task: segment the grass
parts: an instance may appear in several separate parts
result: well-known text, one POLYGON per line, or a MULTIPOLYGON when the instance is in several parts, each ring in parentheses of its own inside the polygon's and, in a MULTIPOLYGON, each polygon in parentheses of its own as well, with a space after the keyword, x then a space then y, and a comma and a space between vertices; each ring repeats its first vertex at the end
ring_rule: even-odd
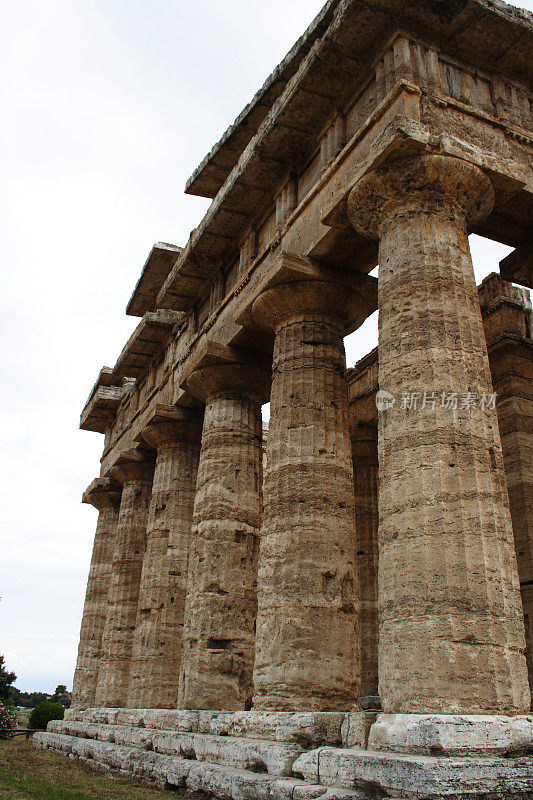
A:
POLYGON ((31 742, 23 737, 17 737, 11 740, 0 740, 0 800, 165 800, 165 797, 180 798, 176 793, 166 794, 164 790, 119 775, 109 774, 104 775, 96 774, 76 760, 53 752, 34 749, 31 742))

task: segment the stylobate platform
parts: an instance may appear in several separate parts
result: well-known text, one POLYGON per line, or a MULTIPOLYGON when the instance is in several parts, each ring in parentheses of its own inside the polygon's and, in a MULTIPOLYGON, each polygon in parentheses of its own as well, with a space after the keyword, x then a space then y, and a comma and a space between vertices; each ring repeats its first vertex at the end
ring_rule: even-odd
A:
POLYGON ((373 800, 377 798, 410 798, 424 800, 471 798, 494 800, 533 798, 533 716, 516 718, 432 715, 391 715, 371 713, 304 712, 298 713, 247 711, 234 713, 176 710, 89 709, 68 711, 64 720, 51 722, 46 732, 35 734, 34 745, 70 755, 101 771, 114 770, 172 788, 236 800, 305 800, 318 797, 330 800, 373 800), (390 750, 391 744, 404 752, 390 750))

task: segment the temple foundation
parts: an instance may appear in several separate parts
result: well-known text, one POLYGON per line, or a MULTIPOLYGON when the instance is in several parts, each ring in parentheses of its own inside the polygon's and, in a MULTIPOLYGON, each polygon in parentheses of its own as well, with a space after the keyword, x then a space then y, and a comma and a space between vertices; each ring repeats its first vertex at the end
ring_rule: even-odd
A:
POLYGON ((386 797, 416 800, 456 800, 459 796, 496 800, 523 800, 531 797, 531 748, 533 718, 516 716, 511 722, 495 716, 478 717, 472 726, 472 716, 435 716, 418 719, 417 715, 389 715, 364 712, 296 712, 252 711, 238 712, 94 708, 85 710, 68 709, 64 720, 49 723, 48 732, 34 735, 35 746, 70 754, 97 771, 118 771, 155 782, 160 786, 236 800, 379 800, 386 797), (393 730, 399 732, 395 742, 390 738, 393 730), (401 751, 390 751, 401 741, 401 751))

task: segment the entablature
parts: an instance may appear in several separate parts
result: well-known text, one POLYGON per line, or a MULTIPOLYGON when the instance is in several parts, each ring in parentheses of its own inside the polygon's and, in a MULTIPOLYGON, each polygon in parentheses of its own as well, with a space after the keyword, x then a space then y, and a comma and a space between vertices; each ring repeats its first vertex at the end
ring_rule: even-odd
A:
MULTIPOLYGON (((486 151, 527 163, 533 143, 531 100, 528 88, 511 79, 493 75, 461 62, 404 31, 395 31, 371 63, 358 63, 338 49, 331 50, 332 33, 316 42, 246 148, 200 225, 194 232, 160 290, 157 305, 187 311, 194 307, 204 322, 213 310, 213 292, 222 296, 234 287, 235 263, 241 276, 259 255, 278 244, 294 220, 318 190, 329 196, 336 190, 325 178, 333 171, 352 177, 343 165, 353 149, 360 161, 367 157, 370 137, 375 138, 397 116, 425 123, 431 136, 445 135, 450 129, 471 149, 486 141, 486 151), (220 281, 227 283, 220 292, 220 281)), ((516 246, 524 241, 533 216, 533 176, 524 181, 527 191, 512 199, 509 194, 499 199, 507 204, 504 212, 498 207, 477 233, 516 246)), ((339 227, 329 222, 315 227, 316 242, 303 253, 340 267, 347 253, 370 248, 348 225, 339 233, 339 227)), ((373 249, 358 269, 369 271, 375 266, 377 254, 373 249)), ((465 149, 460 157, 469 157, 465 149)))
POLYGON ((346 56, 362 63, 369 63, 377 46, 388 39, 394 28, 405 28, 414 36, 433 44, 437 43, 450 56, 469 63, 475 68, 492 69, 519 81, 531 82, 533 75, 530 54, 533 37, 532 17, 530 12, 513 8, 503 3, 486 0, 465 0, 461 2, 414 0, 407 4, 399 4, 393 0, 368 0, 364 2, 335 0, 326 4, 308 30, 201 164, 187 183, 186 189, 188 193, 215 198, 248 145, 257 135, 266 116, 272 113, 278 97, 278 91, 271 90, 279 85, 281 77, 287 86, 304 59, 321 38, 326 40, 326 58, 336 46, 346 56))
POLYGON ((80 429, 101 433, 105 433, 114 418, 123 397, 130 389, 130 382, 126 381, 123 385, 108 385, 97 383, 93 389, 89 398, 82 412, 80 420, 80 429))
POLYGON ((147 312, 131 336, 118 358, 113 371, 115 378, 120 379, 127 377, 138 378, 145 373, 150 362, 167 343, 175 327, 182 326, 186 323, 186 315, 182 313, 165 309, 160 309, 155 312, 147 312))
MULTIPOLYGON (((496 194, 495 211, 475 232, 517 247, 530 240, 533 223, 533 171, 531 167, 533 132, 530 87, 520 80, 531 80, 531 70, 518 53, 502 56, 491 74, 493 53, 477 68, 482 44, 479 40, 472 51, 456 42, 464 36, 460 23, 471 25, 500 11, 479 0, 465 2, 465 13, 453 17, 453 37, 414 23, 417 14, 398 15, 394 3, 368 1, 358 7, 378 9, 379 24, 353 27, 354 2, 329 3, 321 26, 271 93, 274 98, 237 158, 221 168, 227 141, 240 142, 237 151, 246 139, 241 121, 255 119, 250 108, 213 159, 194 179, 200 185, 205 174, 214 187, 213 175, 224 176, 210 209, 183 249, 159 243, 152 250, 127 310, 131 314, 147 314, 118 359, 112 378, 137 377, 137 385, 119 399, 114 415, 107 415, 106 453, 124 442, 153 402, 188 404, 191 400, 180 385, 180 374, 192 352, 209 337, 220 344, 271 352, 272 339, 239 316, 238 309, 265 279, 281 252, 290 252, 332 271, 363 275, 378 265, 378 243, 359 237, 346 217, 346 200, 356 178, 385 158, 400 158, 416 152, 439 152, 474 162, 490 175, 496 194), (182 328, 149 325, 147 316, 158 309, 181 315, 182 328), (397 28, 400 20, 409 30, 397 28)), ((498 24, 514 31, 516 43, 532 36, 531 16, 505 11, 498 24)), ((367 300, 363 316, 375 309, 375 279, 369 279, 365 287, 367 300)), ((414 5, 428 10, 431 3, 415 0, 414 5)))
POLYGON ((502 260, 499 265, 501 275, 505 280, 520 284, 523 286, 533 289, 533 239, 518 248, 502 260))
POLYGON ((154 244, 147 259, 126 310, 126 314, 133 316, 142 316, 146 313, 157 309, 156 302, 158 293, 176 260, 182 251, 182 248, 166 243, 159 242, 154 244))

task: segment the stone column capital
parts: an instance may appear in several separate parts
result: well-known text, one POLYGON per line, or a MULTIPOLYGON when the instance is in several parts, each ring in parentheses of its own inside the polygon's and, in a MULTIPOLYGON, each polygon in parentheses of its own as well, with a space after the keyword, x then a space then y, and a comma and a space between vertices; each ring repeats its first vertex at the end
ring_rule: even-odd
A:
POLYGON ((371 313, 363 287, 367 275, 352 273, 347 275, 332 276, 331 280, 320 279, 298 280, 278 284, 264 290, 254 301, 252 308, 253 319, 259 325, 275 331, 294 320, 334 320, 344 329, 347 322, 361 316, 361 322, 371 313), (361 282, 361 292, 357 289, 361 282))
POLYGON ((155 463, 152 454, 139 448, 133 447, 120 452, 115 461, 107 472, 106 477, 110 478, 123 486, 127 483, 142 481, 151 481, 153 477, 155 463))
POLYGON ((368 172, 356 182, 349 196, 347 208, 351 223, 360 234, 373 239, 379 239, 381 228, 396 215, 408 216, 414 213, 424 212, 430 215, 448 213, 467 227, 474 225, 490 214, 494 203, 494 190, 490 179, 478 166, 456 157, 432 154, 425 154, 386 162, 368 172))
POLYGON ((91 504, 100 511, 105 510, 118 510, 120 504, 121 494, 121 486, 115 481, 108 477, 104 478, 95 478, 82 495, 82 503, 91 504))
POLYGON ((191 359, 181 378, 181 384, 195 397, 205 402, 223 394, 234 393, 263 403, 268 401, 270 392, 271 372, 269 360, 264 354, 211 342, 207 342, 191 359))
POLYGON ((259 284, 248 291, 235 312, 235 321, 245 327, 262 327, 275 331, 292 320, 323 321, 330 319, 338 321, 344 327, 344 336, 357 329, 377 308, 377 279, 355 269, 337 270, 322 264, 319 260, 300 256, 292 252, 282 251, 269 263, 259 284))
POLYGON ((162 447, 171 447, 199 440, 202 427, 202 412, 198 409, 187 408, 169 405, 158 404, 152 411, 137 439, 156 450, 162 447))

